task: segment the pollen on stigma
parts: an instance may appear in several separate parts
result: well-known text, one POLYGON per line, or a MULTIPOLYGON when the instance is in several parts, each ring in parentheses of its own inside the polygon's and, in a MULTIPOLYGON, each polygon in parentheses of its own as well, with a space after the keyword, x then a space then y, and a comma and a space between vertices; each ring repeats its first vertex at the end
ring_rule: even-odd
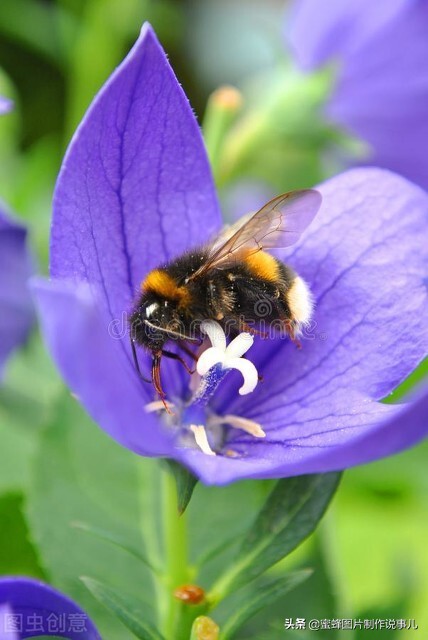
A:
POLYGON ((202 352, 197 362, 196 371, 191 381, 192 394, 186 403, 166 403, 173 412, 173 416, 167 415, 162 401, 153 401, 145 406, 147 412, 162 411, 170 427, 178 427, 180 432, 179 443, 183 446, 196 446, 204 453, 211 456, 221 454, 233 457, 239 455, 231 450, 223 451, 226 429, 230 427, 244 431, 257 438, 265 438, 265 433, 259 424, 243 417, 230 414, 222 416, 214 414, 208 406, 220 383, 231 370, 238 370, 242 375, 243 383, 239 389, 239 395, 246 395, 253 392, 257 385, 259 378, 255 365, 244 356, 253 344, 254 339, 252 335, 243 331, 228 344, 224 330, 217 321, 207 320, 201 324, 201 329, 212 345, 202 352))

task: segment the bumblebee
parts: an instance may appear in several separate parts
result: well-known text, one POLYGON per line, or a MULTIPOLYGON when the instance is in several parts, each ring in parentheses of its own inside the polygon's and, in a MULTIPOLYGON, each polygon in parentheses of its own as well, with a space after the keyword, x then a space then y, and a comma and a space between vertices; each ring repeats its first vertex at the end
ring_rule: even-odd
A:
POLYGON ((202 341, 203 335, 198 328, 203 320, 216 320, 230 336, 244 330, 256 333, 262 319, 265 326, 281 326, 294 341, 310 318, 313 306, 311 293, 303 279, 287 266, 265 250, 287 247, 294 244, 315 216, 321 204, 321 195, 316 190, 302 190, 287 193, 274 198, 254 214, 246 216, 227 229, 209 245, 190 251, 166 264, 149 272, 141 285, 141 292, 130 316, 130 337, 135 366, 141 377, 136 346, 142 346, 152 354, 152 373, 150 381, 161 399, 165 398, 160 376, 161 357, 173 358, 180 361, 191 374, 190 369, 179 353, 165 348, 172 339, 192 358, 197 358, 187 344, 202 341))

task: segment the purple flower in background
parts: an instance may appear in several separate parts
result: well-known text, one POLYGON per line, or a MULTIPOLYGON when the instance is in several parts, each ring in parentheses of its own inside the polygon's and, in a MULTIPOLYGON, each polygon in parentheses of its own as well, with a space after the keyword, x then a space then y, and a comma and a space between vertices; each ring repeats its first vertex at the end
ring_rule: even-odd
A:
POLYGON ((28 335, 34 320, 34 313, 30 295, 27 286, 27 282, 32 272, 32 262, 28 252, 27 241, 27 233, 25 228, 13 220, 0 207, 0 377, 3 370, 6 359, 15 348, 24 342, 28 335))
MULTIPOLYGON (((316 218, 298 242, 280 255, 309 283, 316 303, 314 320, 299 351, 288 339, 246 340, 244 333, 228 348, 222 337, 212 334, 213 350, 197 364, 209 389, 212 375, 236 367, 205 402, 194 403, 195 424, 188 424, 185 411, 169 417, 165 411, 146 411, 159 407, 151 385, 143 383, 137 375, 130 350, 127 319, 146 273, 187 249, 205 243, 222 225, 202 138, 193 113, 152 30, 146 25, 134 48, 97 96, 70 145, 56 186, 51 248, 51 281, 38 281, 35 286, 44 334, 64 378, 98 424, 118 442, 143 456, 169 456, 189 466, 204 482, 220 484, 247 477, 267 478, 341 469, 396 452, 420 440, 426 432, 427 395, 420 395, 411 405, 393 406, 380 403, 417 365, 427 352, 426 242, 428 198, 419 188, 386 170, 355 169, 319 186, 324 202, 316 218), (253 365, 265 378, 258 385, 253 365), (240 358, 249 349, 249 362, 240 358)), ((190 377, 177 362, 166 361, 161 378, 169 401, 179 408, 189 396, 190 377)), ((150 358, 140 350, 139 357, 143 373, 149 370, 150 358)))
POLYGON ((396 171, 424 187, 428 188, 428 163, 426 149, 428 142, 428 120, 426 106, 428 102, 428 4, 423 0, 382 0, 378 3, 367 0, 331 0, 327 3, 320 3, 316 0, 296 0, 289 30, 289 40, 298 62, 304 70, 311 70, 330 62, 338 64, 336 83, 327 108, 328 118, 368 143, 372 150, 369 162, 396 171))
POLYGON ((101 638, 95 626, 86 613, 73 601, 51 587, 37 580, 23 577, 8 577, 0 579, 0 640, 19 640, 32 637, 47 636, 63 637, 69 640, 100 640, 101 638))
POLYGON ((9 99, 2 96, 0 96, 0 115, 6 114, 7 113, 11 111, 13 107, 13 102, 9 99))

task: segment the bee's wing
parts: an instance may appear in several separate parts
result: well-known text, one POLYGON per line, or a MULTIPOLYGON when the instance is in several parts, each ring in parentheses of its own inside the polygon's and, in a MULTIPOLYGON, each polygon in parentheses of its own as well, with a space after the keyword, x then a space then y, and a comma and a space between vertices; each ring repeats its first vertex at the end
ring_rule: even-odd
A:
POLYGON ((219 236, 210 247, 206 262, 193 274, 192 278, 200 275, 213 268, 223 268, 229 265, 238 251, 244 248, 257 250, 288 247, 296 242, 300 236, 316 215, 321 203, 321 195, 318 191, 309 189, 289 192, 276 197, 270 201, 254 214, 245 216, 219 236))

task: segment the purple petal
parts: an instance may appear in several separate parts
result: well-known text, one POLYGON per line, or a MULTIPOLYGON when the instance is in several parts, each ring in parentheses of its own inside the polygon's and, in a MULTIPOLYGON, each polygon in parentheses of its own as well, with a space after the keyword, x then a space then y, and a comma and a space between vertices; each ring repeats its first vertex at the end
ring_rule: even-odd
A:
POLYGON ((218 457, 207 456, 195 450, 182 451, 181 459, 207 484, 224 484, 244 478, 272 478, 340 470, 391 455, 416 443, 427 433, 428 393, 426 389, 412 404, 395 406, 373 402, 369 398, 345 391, 340 401, 337 397, 329 403, 325 402, 326 414, 313 419, 311 424, 303 414, 301 422, 287 421, 286 406, 282 412, 284 429, 273 442, 269 432, 265 441, 242 438, 231 444, 231 448, 241 452, 243 457, 218 457), (290 438, 285 438, 287 426, 290 431, 290 438), (308 435, 308 424, 313 432, 308 435))
MULTIPOLYGON (((319 470, 312 462, 327 448, 337 448, 336 468, 348 467, 347 458, 342 458, 341 447, 363 436, 369 439, 373 432, 373 448, 369 447, 359 461, 369 460, 397 449, 393 437, 379 450, 376 433, 379 425, 395 408, 373 402, 387 395, 416 367, 428 351, 427 300, 425 280, 428 250, 426 246, 428 198, 423 191, 391 173, 375 169, 354 169, 318 187, 324 201, 314 223, 285 260, 310 284, 316 300, 314 324, 300 351, 288 342, 259 340, 248 355, 264 376, 264 381, 253 394, 242 398, 236 395, 237 384, 226 384, 216 399, 216 411, 221 414, 237 414, 259 422, 267 434, 266 440, 258 440, 231 429, 228 447, 248 458, 239 465, 243 476, 249 474, 252 464, 265 475, 297 473, 295 455, 299 457, 302 473, 319 470), (310 444, 292 453, 300 437, 310 444)), ((427 432, 426 422, 418 422, 416 435, 410 425, 403 429, 402 447, 409 446, 427 432)), ((198 471, 207 479, 206 471, 201 466, 198 471)), ((226 481, 217 474, 219 482, 226 481)))
POLYGON ((4 212, 0 210, 0 377, 7 358, 14 349, 25 341, 27 337, 34 320, 34 314, 31 302, 31 298, 27 286, 27 282, 32 270, 32 262, 28 252, 27 243, 27 234, 25 228, 8 218, 4 212))
POLYGON ((331 59, 339 59, 340 64, 337 82, 327 110, 328 115, 331 120, 367 142, 373 148, 369 162, 395 171, 428 188, 428 164, 425 150, 428 144, 428 126, 425 106, 428 101, 428 82, 426 72, 428 57, 428 7, 426 1, 394 0, 390 2, 374 3, 369 0, 353 0, 344 3, 337 0, 330 2, 320 12, 317 0, 302 0, 298 5, 290 36, 298 59, 305 68, 317 66, 331 59))
POLYGON ((268 383, 261 386, 256 401, 261 412, 269 404, 275 404, 277 394, 281 397, 286 389, 289 400, 333 391, 344 387, 362 392, 377 400, 387 396, 419 363, 428 351, 426 275, 428 260, 428 247, 424 239, 428 230, 428 196, 422 190, 396 175, 377 169, 354 169, 328 181, 319 187, 323 200, 319 213, 302 239, 284 258, 309 284, 315 299, 314 322, 303 341, 303 349, 298 351, 287 341, 260 341, 248 356, 257 363, 268 383))
MULTIPOLYGON (((81 355, 88 378, 81 379, 76 373, 76 353, 64 343, 64 331, 68 333, 68 318, 56 307, 64 295, 73 311, 87 319, 69 288, 62 294, 60 285, 55 291, 43 287, 41 305, 47 338, 59 359, 63 374, 78 395, 104 428, 126 446, 147 454, 165 450, 163 440, 155 435, 145 444, 143 421, 151 434, 153 418, 145 416, 143 408, 153 390, 148 384, 144 389, 133 367, 126 330, 120 340, 111 345, 105 329, 110 321, 126 329, 126 315, 148 270, 187 248, 204 242, 221 224, 214 187, 200 130, 186 98, 151 28, 146 24, 134 48, 97 96, 73 139, 64 162, 56 188, 51 246, 51 273, 53 278, 89 283, 96 292, 100 315, 107 319, 99 319, 106 354, 121 351, 119 370, 126 369, 126 376, 116 385, 114 360, 109 371, 100 372, 105 356, 92 345, 81 355), (115 409, 106 416, 99 386, 104 377, 116 400, 115 409), (125 427, 119 409, 121 404, 128 407, 129 427, 125 427), (99 372, 92 381, 90 372, 99 372), (90 384, 96 387, 94 398, 90 384)), ((166 362, 163 371, 164 382, 178 393, 183 378, 176 374, 174 363, 166 362)), ((79 342, 77 332, 70 327, 76 349, 92 339, 89 332, 79 342)), ((95 326, 95 319, 89 319, 85 327, 95 326)), ((142 370, 146 369, 141 352, 142 370)))
POLYGON ((134 366, 124 350, 120 332, 126 331, 126 327, 106 323, 86 285, 77 286, 65 281, 48 282, 38 279, 32 283, 39 311, 43 334, 55 361, 67 383, 96 422, 113 438, 126 447, 142 455, 167 455, 171 453, 172 445, 154 415, 146 413, 144 407, 153 397, 152 385, 143 383, 136 375, 134 366))
POLYGON ((69 640, 102 640, 95 626, 86 613, 73 601, 51 587, 37 580, 19 577, 0 578, 0 639, 9 640, 19 640, 43 635, 63 637, 69 640))
POLYGON ((409 0, 389 0, 388 2, 374 3, 370 0, 349 0, 345 3, 341 0, 329 0, 328 4, 321 6, 317 0, 297 0, 292 8, 291 30, 288 38, 298 62, 305 69, 313 69, 327 62, 332 58, 350 55, 354 50, 359 48, 379 33, 391 22, 410 4, 409 0))
POLYGON ((135 46, 97 96, 74 137, 67 154, 56 186, 51 246, 51 275, 55 278, 78 279, 88 281, 99 289, 100 303, 110 318, 119 319, 129 308, 147 271, 189 248, 204 242, 221 224, 214 187, 200 131, 188 102, 150 26, 146 23, 135 46))

